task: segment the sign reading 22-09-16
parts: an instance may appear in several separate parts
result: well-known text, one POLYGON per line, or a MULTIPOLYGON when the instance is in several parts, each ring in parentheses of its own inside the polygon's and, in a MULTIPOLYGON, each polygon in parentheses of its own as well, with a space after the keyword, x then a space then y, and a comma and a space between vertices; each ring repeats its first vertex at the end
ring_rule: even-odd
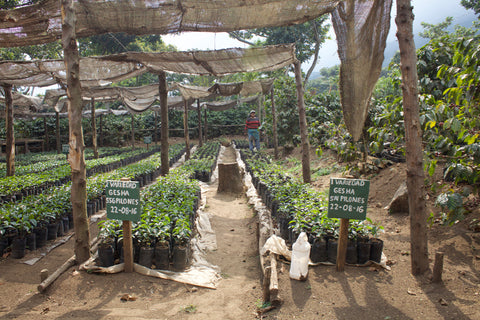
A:
POLYGON ((369 180, 357 179, 331 178, 330 181, 330 186, 328 202, 328 217, 333 218, 339 218, 363 220, 366 218, 367 204, 370 184, 369 180))
POLYGON ((112 219, 120 220, 139 221, 141 216, 140 207, 140 200, 139 181, 120 181, 108 180, 106 183, 106 204, 107 218, 112 219))

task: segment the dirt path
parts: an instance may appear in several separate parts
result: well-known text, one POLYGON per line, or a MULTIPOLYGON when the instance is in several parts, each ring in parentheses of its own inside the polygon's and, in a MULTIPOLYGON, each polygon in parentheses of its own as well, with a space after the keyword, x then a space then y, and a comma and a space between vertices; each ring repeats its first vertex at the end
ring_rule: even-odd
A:
MULTIPOLYGON (((0 287, 2 299, 0 299, 0 319, 187 319, 254 319, 257 301, 262 297, 259 280, 258 251, 256 240, 256 223, 252 210, 248 207, 245 195, 217 194, 217 180, 208 186, 208 190, 205 194, 207 200, 205 211, 209 213, 212 227, 216 234, 217 249, 208 253, 206 260, 220 268, 222 277, 216 290, 200 288, 171 281, 152 278, 135 273, 131 274, 122 273, 111 275, 89 274, 85 272, 78 272, 72 267, 43 293, 37 293, 40 269, 48 268, 51 272, 71 256, 73 249, 73 240, 55 249, 33 266, 29 266, 11 258, 0 261, 0 287), (124 302, 120 299, 124 294, 128 294, 137 300, 124 302)), ((234 151, 227 149, 219 161, 234 162, 234 151)))

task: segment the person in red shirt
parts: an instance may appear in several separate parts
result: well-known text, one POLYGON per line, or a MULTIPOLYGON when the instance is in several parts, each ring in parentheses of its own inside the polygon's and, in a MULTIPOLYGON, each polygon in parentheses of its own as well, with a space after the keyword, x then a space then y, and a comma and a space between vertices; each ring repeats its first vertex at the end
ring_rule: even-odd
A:
POLYGON ((259 132, 260 122, 258 118, 257 119, 255 110, 251 110, 249 116, 246 121, 245 128, 245 132, 248 133, 249 147, 249 148, 253 153, 253 149, 255 145, 256 150, 259 151, 260 149, 260 141, 259 132))

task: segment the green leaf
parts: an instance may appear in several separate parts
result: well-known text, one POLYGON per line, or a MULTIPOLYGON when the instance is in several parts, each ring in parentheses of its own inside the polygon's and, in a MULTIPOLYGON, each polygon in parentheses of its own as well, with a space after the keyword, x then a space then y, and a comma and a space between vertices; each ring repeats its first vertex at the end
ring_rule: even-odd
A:
POLYGON ((453 118, 452 123, 452 127, 451 125, 452 130, 456 133, 460 131, 462 128, 462 126, 460 122, 457 118, 453 118))

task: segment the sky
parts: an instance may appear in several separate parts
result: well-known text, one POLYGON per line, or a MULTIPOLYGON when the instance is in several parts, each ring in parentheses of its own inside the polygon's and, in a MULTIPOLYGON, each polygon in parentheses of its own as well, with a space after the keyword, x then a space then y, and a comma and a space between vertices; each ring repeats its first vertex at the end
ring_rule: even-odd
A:
MULTIPOLYGON (((414 33, 417 34, 423 30, 419 22, 426 22, 432 24, 436 24, 445 20, 448 15, 454 18, 453 25, 457 20, 468 18, 475 19, 475 15, 472 10, 467 10, 460 4, 460 0, 412 0, 414 16, 414 33)), ((191 32, 178 35, 170 35, 162 36, 162 39, 168 44, 173 44, 181 51, 196 49, 203 50, 212 50, 236 47, 246 48, 248 46, 239 41, 229 38, 228 34, 224 33, 214 33, 191 32)), ((319 54, 320 58, 315 69, 317 72, 320 68, 329 67, 339 64, 335 35, 332 27, 329 34, 332 39, 323 44, 319 54)), ((387 44, 399 46, 395 36, 396 28, 394 20, 396 13, 396 1, 394 0, 392 5, 391 24, 390 31, 387 40, 387 44)), ((310 65, 305 63, 302 67, 307 70, 310 65)))

